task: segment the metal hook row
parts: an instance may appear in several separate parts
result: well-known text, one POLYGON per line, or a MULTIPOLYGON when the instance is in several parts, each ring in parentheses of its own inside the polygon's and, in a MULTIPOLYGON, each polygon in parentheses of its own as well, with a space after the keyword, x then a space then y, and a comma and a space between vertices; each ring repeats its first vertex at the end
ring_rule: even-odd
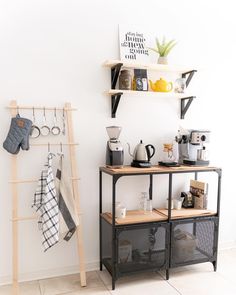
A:
MULTIPOLYGON (((54 111, 54 115, 56 118, 57 111, 60 110, 64 111, 63 112, 63 119, 65 116, 65 107, 64 107, 61 109, 62 108, 58 108, 54 107, 53 109, 46 108, 45 106, 41 109, 43 109, 43 113, 44 117, 46 114, 46 110, 52 110, 54 111)), ((35 117, 35 108, 33 105, 32 109, 33 113, 33 117, 35 117)), ((20 115, 19 112, 20 107, 17 105, 16 108, 17 110, 17 114, 20 115)), ((38 108, 36 109, 40 109, 42 108, 38 108)))

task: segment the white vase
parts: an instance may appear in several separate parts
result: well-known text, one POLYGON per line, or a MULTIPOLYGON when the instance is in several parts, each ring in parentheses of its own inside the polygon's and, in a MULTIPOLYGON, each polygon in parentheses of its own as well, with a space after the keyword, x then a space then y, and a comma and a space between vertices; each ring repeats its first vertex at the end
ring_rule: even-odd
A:
POLYGON ((167 57, 165 57, 159 56, 158 60, 158 64, 168 64, 168 62, 167 57))

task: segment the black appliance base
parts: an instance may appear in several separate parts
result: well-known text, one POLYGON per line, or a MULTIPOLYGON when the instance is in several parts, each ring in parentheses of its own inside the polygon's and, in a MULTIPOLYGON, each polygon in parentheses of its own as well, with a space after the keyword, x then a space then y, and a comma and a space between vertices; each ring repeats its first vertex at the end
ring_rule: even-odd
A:
POLYGON ((150 168, 151 167, 151 163, 149 162, 145 162, 133 161, 131 164, 132 167, 143 168, 150 168))
POLYGON ((161 166, 172 167, 178 167, 181 165, 176 162, 166 162, 160 161, 157 163, 161 166))
POLYGON ((193 160, 184 159, 183 162, 184 165, 199 166, 207 166, 211 163, 209 161, 195 160, 197 161, 193 160))

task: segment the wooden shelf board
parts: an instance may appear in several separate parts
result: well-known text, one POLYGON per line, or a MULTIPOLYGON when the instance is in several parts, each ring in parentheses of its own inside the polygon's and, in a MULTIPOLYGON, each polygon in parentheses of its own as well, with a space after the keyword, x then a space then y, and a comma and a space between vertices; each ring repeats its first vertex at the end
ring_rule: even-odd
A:
MULTIPOLYGON (((167 217, 161 213, 154 210, 153 211, 151 214, 144 214, 144 212, 140 210, 130 210, 129 212, 128 210, 125 218, 116 218, 116 225, 134 224, 139 223, 152 222, 159 221, 163 221, 167 220, 167 217)), ((106 212, 101 214, 102 217, 111 224, 112 224, 112 215, 110 212, 106 212)))
MULTIPOLYGON (((171 219, 178 219, 195 217, 212 216, 216 215, 216 211, 205 209, 183 208, 179 210, 173 209, 171 211, 171 219)), ((161 209, 155 208, 154 210, 162 214, 167 217, 168 217, 168 210, 166 209, 161 209)))
POLYGON ((194 67, 185 66, 173 65, 152 64, 143 63, 131 62, 130 62, 119 60, 108 60, 103 63, 104 68, 105 67, 109 67, 110 68, 114 66, 119 63, 123 63, 123 67, 132 69, 137 68, 143 69, 160 71, 165 72, 169 72, 184 73, 189 71, 194 70, 194 67))
POLYGON ((158 174, 167 173, 174 172, 172 173, 179 172, 188 172, 209 171, 213 171, 221 168, 206 166, 190 166, 170 167, 165 167, 157 165, 155 165, 149 168, 139 168, 128 166, 124 166, 120 168, 100 167, 100 170, 111 175, 122 174, 127 174, 125 175, 134 174, 145 174, 154 173, 158 174))
POLYGON ((153 95, 159 97, 164 97, 179 98, 179 99, 192 96, 191 94, 183 93, 165 92, 144 91, 142 91, 126 90, 116 89, 110 89, 107 91, 105 91, 105 94, 108 95, 112 95, 120 93, 122 93, 125 95, 133 95, 138 96, 136 95, 142 96, 153 95))

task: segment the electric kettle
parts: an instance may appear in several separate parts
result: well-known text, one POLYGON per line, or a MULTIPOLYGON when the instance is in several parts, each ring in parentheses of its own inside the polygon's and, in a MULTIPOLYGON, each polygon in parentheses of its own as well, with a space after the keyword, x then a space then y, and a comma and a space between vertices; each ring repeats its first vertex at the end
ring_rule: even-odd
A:
POLYGON ((131 152, 129 143, 127 143, 128 145, 128 149, 129 153, 133 158, 133 162, 132 160, 131 166, 136 167, 143 168, 147 167, 151 167, 150 159, 154 156, 155 152, 155 149, 153 145, 149 144, 147 145, 143 144, 142 140, 140 140, 140 142, 135 148, 133 154, 131 152))

